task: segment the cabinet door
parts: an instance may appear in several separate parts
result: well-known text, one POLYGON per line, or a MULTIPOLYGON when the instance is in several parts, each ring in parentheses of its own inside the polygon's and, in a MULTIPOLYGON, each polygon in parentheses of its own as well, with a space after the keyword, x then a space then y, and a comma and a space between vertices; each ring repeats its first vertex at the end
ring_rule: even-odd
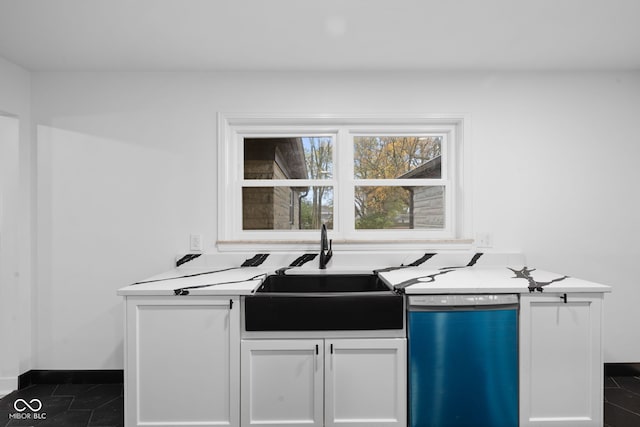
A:
POLYGON ((237 299, 209 297, 128 297, 126 314, 125 417, 127 426, 185 426, 189 425, 210 426, 239 426, 239 305, 237 299))
POLYGON ((406 426, 406 339, 337 339, 325 341, 325 382, 326 386, 325 403, 325 426, 406 426))
POLYGON ((243 340, 241 346, 241 392, 242 426, 271 425, 285 425, 289 427, 306 426, 322 426, 323 390, 323 340, 243 340))
POLYGON ((603 421, 603 372, 601 351, 601 317, 602 295, 567 294, 565 303, 564 294, 545 294, 543 295, 523 295, 521 299, 520 345, 520 426, 558 427, 563 426, 601 426, 603 421))

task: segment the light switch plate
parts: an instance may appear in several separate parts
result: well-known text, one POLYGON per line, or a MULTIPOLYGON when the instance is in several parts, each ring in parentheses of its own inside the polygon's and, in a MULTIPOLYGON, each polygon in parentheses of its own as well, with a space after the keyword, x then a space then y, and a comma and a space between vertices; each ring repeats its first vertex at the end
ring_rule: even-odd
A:
POLYGON ((479 248, 491 248, 493 245, 493 238, 491 233, 487 232, 477 233, 476 246, 479 248))
POLYGON ((191 234, 190 237, 190 250, 193 251, 202 251, 203 249, 203 242, 202 235, 200 234, 191 234))

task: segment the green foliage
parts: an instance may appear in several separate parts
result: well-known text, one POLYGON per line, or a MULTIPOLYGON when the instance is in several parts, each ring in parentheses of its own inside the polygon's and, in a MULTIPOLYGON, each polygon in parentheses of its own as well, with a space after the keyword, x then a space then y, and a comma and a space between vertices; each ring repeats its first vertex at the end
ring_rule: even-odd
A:
POLYGON ((386 229, 391 228, 394 222, 391 221, 387 212, 374 212, 357 219, 355 223, 356 229, 386 229))
MULTIPOLYGON (((397 179, 435 158, 441 155, 441 136, 356 136, 354 140, 354 179, 397 179)), ((361 186, 355 188, 355 229, 380 229, 407 228, 407 218, 411 204, 412 192, 406 188, 394 186, 361 186)), ((303 139, 306 166, 309 179, 322 179, 331 178, 333 173, 333 150, 331 137, 310 137, 303 139)), ((333 207, 333 194, 330 187, 316 186, 309 188, 308 195, 301 202, 301 229, 319 229, 322 222, 332 223, 332 218, 326 217, 327 208, 333 207), (325 218, 322 214, 324 208, 325 218)))
MULTIPOLYGON (((391 136, 359 136, 354 139, 354 178, 359 179, 396 179, 435 158, 441 155, 441 137, 391 136)), ((355 196, 356 216, 356 229, 375 229, 406 228, 407 224, 399 220, 409 212, 412 195, 410 191, 401 187, 380 186, 378 187, 357 187, 355 196)))
POLYGON ((304 200, 303 200, 300 206, 301 212, 301 220, 300 229, 313 229, 314 217, 313 209, 312 204, 304 200))
POLYGON ((355 178, 368 179, 392 179, 397 178, 436 157, 441 155, 441 137, 420 137, 410 136, 402 137, 360 136, 353 139, 355 153, 354 164, 355 178))
MULTIPOLYGON (((305 159, 309 179, 322 179, 331 178, 333 171, 333 159, 331 138, 323 137, 310 137, 303 140, 305 155, 305 159)), ((332 192, 327 191, 327 187, 317 186, 313 186, 310 192, 311 202, 303 201, 304 209, 301 205, 302 213, 302 221, 301 228, 306 229, 319 229, 323 221, 322 214, 322 206, 332 206, 333 201, 332 192)))
POLYGON ((400 223, 399 218, 403 214, 408 213, 410 202, 411 192, 401 187, 356 187, 356 229, 386 229, 404 227, 400 223))

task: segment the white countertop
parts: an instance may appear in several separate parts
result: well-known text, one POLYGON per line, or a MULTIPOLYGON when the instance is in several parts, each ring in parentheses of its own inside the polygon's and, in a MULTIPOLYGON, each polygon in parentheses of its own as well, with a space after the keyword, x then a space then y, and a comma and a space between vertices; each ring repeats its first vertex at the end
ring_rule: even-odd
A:
POLYGON ((262 281, 266 275, 273 272, 273 268, 242 267, 232 270, 225 269, 221 271, 202 268, 177 268, 131 285, 118 290, 118 295, 127 296, 136 295, 140 296, 163 295, 176 295, 176 291, 187 290, 189 295, 245 295, 252 294, 262 281))
POLYGON ((408 294, 494 293, 529 293, 531 286, 535 291, 568 293, 573 292, 611 292, 610 286, 564 276, 560 274, 525 267, 523 255, 517 254, 500 254, 446 253, 428 254, 417 252, 393 253, 372 252, 360 253, 355 252, 335 253, 326 270, 318 270, 317 257, 300 253, 252 254, 207 254, 189 261, 174 269, 119 289, 117 294, 122 296, 227 295, 251 295, 266 276, 284 268, 284 274, 328 274, 378 271, 384 281, 408 294))
MULTIPOLYGON (((535 292, 558 292, 562 293, 579 292, 611 292, 611 287, 604 285, 535 269, 529 269, 528 273, 529 279, 525 277, 517 277, 515 273, 506 266, 502 267, 474 267, 454 269, 434 269, 415 267, 380 273, 381 277, 389 284, 400 287, 405 283, 404 292, 409 295, 414 294, 509 293, 530 293, 530 284, 535 292)), ((522 265, 510 268, 524 273, 522 265)))

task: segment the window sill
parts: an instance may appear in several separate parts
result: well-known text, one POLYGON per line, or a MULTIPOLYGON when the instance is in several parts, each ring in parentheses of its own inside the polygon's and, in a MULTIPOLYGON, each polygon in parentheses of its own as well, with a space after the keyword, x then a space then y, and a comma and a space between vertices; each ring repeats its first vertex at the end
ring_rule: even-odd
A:
MULTIPOLYGON (((376 251, 383 250, 387 251, 426 250, 468 250, 473 249, 474 239, 441 239, 419 240, 365 240, 361 241, 347 240, 337 240, 333 239, 332 243, 334 251, 376 251)), ((245 252, 250 251, 280 252, 301 251, 318 251, 320 243, 319 239, 314 241, 306 240, 271 241, 267 240, 255 241, 217 241, 217 247, 220 252, 245 252)))

